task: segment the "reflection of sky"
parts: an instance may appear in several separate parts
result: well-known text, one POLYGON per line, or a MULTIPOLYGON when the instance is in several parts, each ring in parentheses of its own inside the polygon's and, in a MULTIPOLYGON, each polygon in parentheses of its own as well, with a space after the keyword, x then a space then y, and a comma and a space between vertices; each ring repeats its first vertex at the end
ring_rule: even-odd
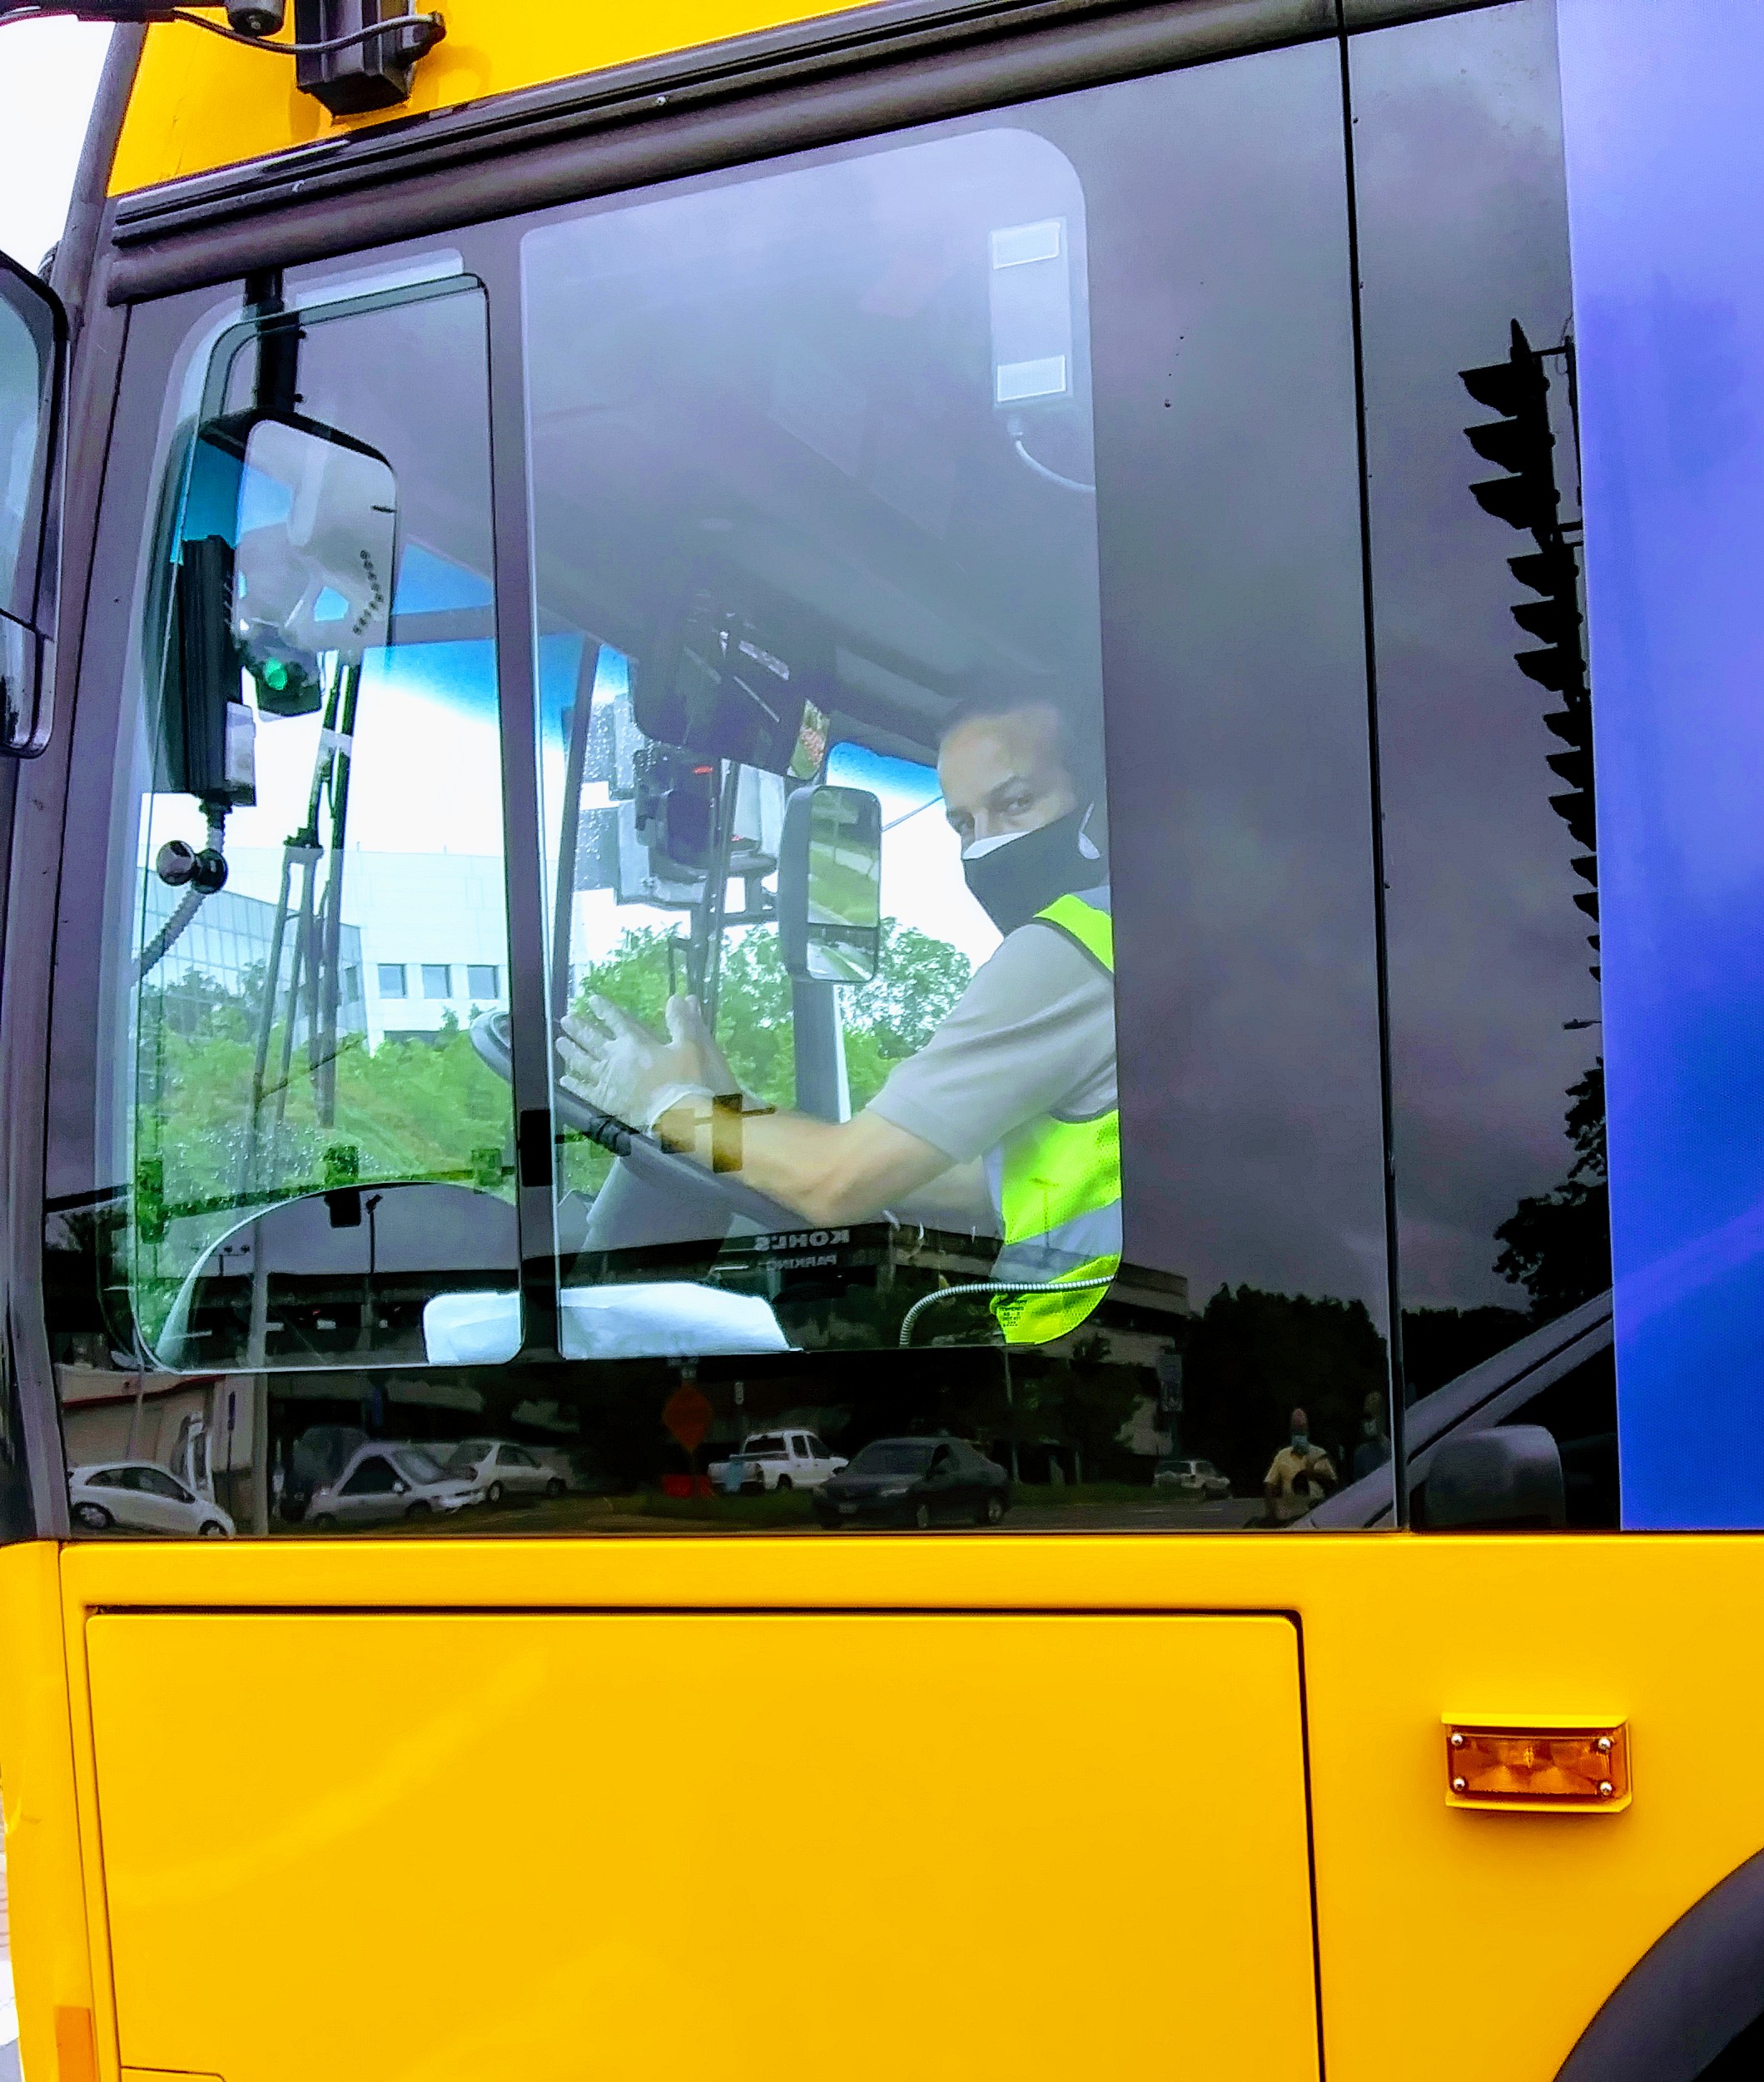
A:
POLYGON ((942 798, 934 768, 878 753, 854 743, 843 743, 832 748, 827 776, 835 784, 866 788, 882 802, 883 825, 882 897, 883 915, 957 947, 976 966, 1000 944, 997 931, 967 892, 962 869, 959 842, 942 814, 942 798))
POLYGON ((418 542, 405 542, 400 555, 393 606, 393 613, 405 614, 489 606, 494 604, 494 589, 489 578, 440 556, 418 542))
MULTIPOLYGON (((494 645, 484 641, 415 646, 370 654, 364 666, 351 761, 347 845, 410 855, 456 853, 499 856, 503 851, 499 743, 494 645)), ((278 859, 286 837, 306 823, 322 718, 316 713, 292 718, 259 718, 256 740, 257 803, 230 813, 226 845, 278 859)), ((204 843, 201 811, 188 798, 157 798, 149 839, 150 852, 173 836, 204 843)), ((250 887, 241 893, 273 897, 275 890, 250 887)), ((328 838, 328 812, 320 835, 328 838)))

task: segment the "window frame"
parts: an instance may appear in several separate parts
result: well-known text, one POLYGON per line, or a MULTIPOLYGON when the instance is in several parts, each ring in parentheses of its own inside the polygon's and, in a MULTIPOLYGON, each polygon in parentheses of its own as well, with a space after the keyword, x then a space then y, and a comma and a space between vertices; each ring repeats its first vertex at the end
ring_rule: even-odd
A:
MULTIPOLYGON (((511 1000, 543 1002, 544 925, 534 737, 535 660, 524 594, 529 568, 521 400, 518 239, 485 219, 761 162, 812 147, 853 142, 1052 94, 1469 10, 1493 0, 1205 0, 1163 13, 1042 26, 1027 2, 956 26, 951 12, 911 1, 760 34, 440 115, 421 126, 362 133, 347 156, 305 152, 107 202, 77 308, 86 326, 67 450, 69 487, 62 573, 69 626, 57 652, 56 698, 66 717, 18 818, 23 853, 60 866, 15 888, 7 936, 14 950, 55 948, 54 1001, 97 1001, 97 949, 58 931, 61 896, 80 882, 79 835, 105 828, 129 611, 87 584, 94 567, 126 571, 137 554, 153 457, 127 405, 151 403, 192 316, 251 268, 327 261, 355 265, 445 236, 485 286, 489 307, 493 526, 497 564, 511 1000), (656 82, 681 83, 676 109, 658 117, 656 82)), ((68 1533, 66 1469, 43 1297, 43 1218, 93 1203, 90 1184, 67 1193, 68 1111, 54 1096, 100 1090, 94 1036, 58 1021, 73 1059, 51 1058, 49 959, 31 952, 7 963, 3 1111, 16 1212, 7 1245, 22 1411, 37 1531, 59 1538, 68 1533)), ((517 1056, 514 1084, 527 1357, 558 1358, 550 1253, 549 1061, 540 1039, 517 1056)), ((1394 1436, 1399 1519, 1407 1517, 1399 1425, 1394 1436)))

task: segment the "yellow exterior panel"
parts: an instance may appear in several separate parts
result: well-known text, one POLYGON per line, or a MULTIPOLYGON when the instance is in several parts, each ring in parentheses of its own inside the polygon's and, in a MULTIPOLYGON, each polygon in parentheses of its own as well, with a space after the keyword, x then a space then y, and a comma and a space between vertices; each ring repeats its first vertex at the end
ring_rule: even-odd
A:
POLYGON ((530 0, 445 0, 446 39, 417 69, 410 102, 369 116, 333 118, 318 101, 295 88, 293 60, 240 47, 187 23, 152 27, 112 168, 111 192, 117 194, 250 160, 345 132, 842 10, 793 0, 660 0, 637 9, 541 6, 530 0))
POLYGON ((1317 2065, 1296 1630, 1282 1617, 529 1613, 522 1615, 100 1615, 87 1627, 105 1871, 123 2060, 254 2082, 412 2075, 441 2082, 494 2074, 551 2082, 581 2076, 867 2077, 1158 2075, 1179 2065, 1215 2082, 1309 2082, 1317 2065))
POLYGON ((50 1543, 27 1543, 0 1548, 0 1791, 3 1791, 10 1940, 23 2067, 34 2077, 86 2082, 69 2065, 80 2046, 91 2047, 92 1996, 60 1604, 57 1549, 50 1543))
MULTIPOLYGON (((1388 1536, 1046 1537, 89 1543, 63 1551, 74 1727, 90 1730, 82 1639, 93 1609, 675 1612, 1022 1610, 1294 1613, 1302 1638, 1325 2054, 1330 2082, 1408 2082, 1449 2048, 1453 2069, 1514 2082, 1550 2082, 1580 2031, 1627 1971, 1678 1916, 1764 1845, 1764 1779, 1724 1764, 1764 1709, 1764 1671, 1747 1649, 1764 1588, 1764 1540, 1729 1536, 1388 1536), (1633 1746, 1634 1801, 1617 1815, 1488 1814, 1448 1808, 1441 1772, 1441 1715, 1473 1722, 1568 1726, 1627 1721, 1633 1746)), ((685 1711, 737 1731, 740 1756, 790 1756, 799 1684, 777 1688, 763 1667, 738 1663, 673 1695, 685 1711)), ((502 1712, 510 1731, 494 1805, 442 1801, 435 1826, 456 1843, 478 1831, 526 1827, 536 1784, 525 1731, 473 1672, 454 1685, 460 1711, 502 1712)), ((684 1802, 678 1841, 654 1819, 637 1866, 678 1874, 683 1945, 698 1944, 699 1832, 684 1802)), ((1023 1715, 1020 1742, 1050 1788, 1070 1776, 1046 1725, 1023 1715)), ((1207 1896, 1211 1877, 1184 1858, 1162 1873, 1160 1904, 1207 1896)), ((971 1798, 971 1761, 958 1743, 935 1752, 955 1804, 971 1798)), ((830 1930, 863 1901, 849 1886, 809 1881, 830 1930)), ((1164 1785, 1155 1764, 1125 1746, 1115 1760, 1151 1801, 1164 1785)), ((40 1866, 15 1883, 15 1926, 36 1916, 40 1866)), ((284 1682, 261 1705, 304 1727, 297 1687, 284 1682)), ((714 1789, 720 1752, 714 1739, 695 1751, 700 1788, 714 1789)), ((30 1571, 13 1563, 3 1583, 9 1631, 30 1571)), ((21 1955, 21 2003, 42 2001, 21 1955)), ((609 1809, 621 1803, 622 1784, 609 1776, 599 1790, 609 1809)), ((81 1734, 82 1800, 91 1782, 89 1735, 81 1734)), ((97 2001, 105 2052, 110 1972, 97 2001)), ((1075 1768, 1087 1785, 1099 1771, 1094 1749, 1075 1768)))

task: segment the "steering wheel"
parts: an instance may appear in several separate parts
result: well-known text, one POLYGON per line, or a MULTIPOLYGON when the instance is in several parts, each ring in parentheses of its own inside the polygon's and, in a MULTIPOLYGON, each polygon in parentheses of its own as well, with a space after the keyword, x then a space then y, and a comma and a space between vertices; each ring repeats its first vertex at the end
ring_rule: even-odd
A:
MULTIPOLYGON (((554 1116, 608 1150, 641 1185, 678 1200, 719 1202, 725 1220, 738 1215, 768 1232, 807 1227, 802 1215, 746 1184, 738 1174, 712 1172, 686 1156, 669 1150, 653 1135, 630 1126, 558 1084, 554 1089, 554 1116)), ((498 1011, 480 1015, 469 1029, 472 1045, 481 1059, 505 1081, 513 1083, 509 1013, 498 1011)))

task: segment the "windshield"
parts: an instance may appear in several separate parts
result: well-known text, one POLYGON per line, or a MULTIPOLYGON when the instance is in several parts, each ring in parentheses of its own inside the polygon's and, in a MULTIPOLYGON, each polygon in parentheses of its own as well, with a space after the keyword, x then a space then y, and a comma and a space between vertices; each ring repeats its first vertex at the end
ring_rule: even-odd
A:
POLYGON ((434 1483, 446 1478, 442 1468, 427 1452, 414 1448, 404 1448, 390 1455, 400 1473, 408 1480, 420 1483, 434 1483))
POLYGON ((881 1441, 863 1448, 853 1460, 848 1472, 856 1475, 917 1475, 927 1469, 935 1448, 910 1441, 881 1441))

